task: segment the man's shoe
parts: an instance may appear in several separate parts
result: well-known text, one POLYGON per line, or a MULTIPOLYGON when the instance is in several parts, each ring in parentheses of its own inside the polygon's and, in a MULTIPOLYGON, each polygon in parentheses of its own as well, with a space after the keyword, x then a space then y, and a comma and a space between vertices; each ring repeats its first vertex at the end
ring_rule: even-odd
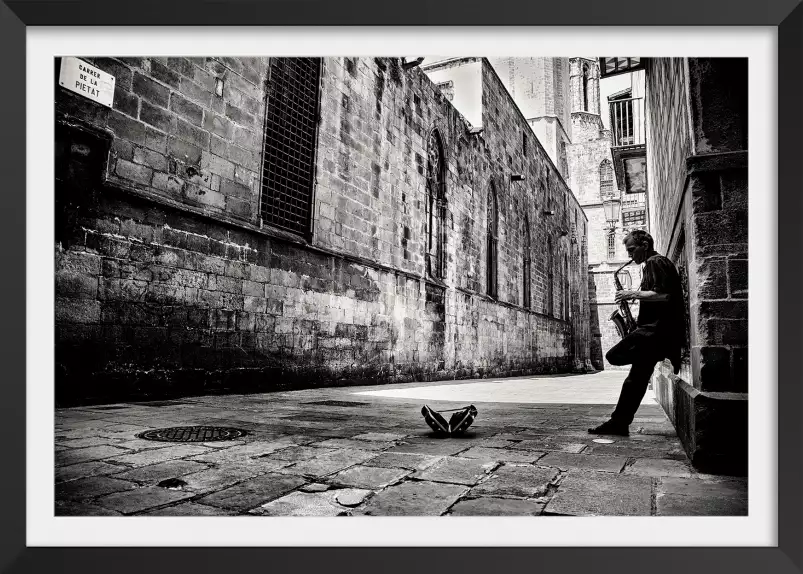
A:
POLYGON ((629 425, 622 425, 610 420, 594 428, 587 429, 589 433, 594 434, 628 436, 629 434, 629 425))

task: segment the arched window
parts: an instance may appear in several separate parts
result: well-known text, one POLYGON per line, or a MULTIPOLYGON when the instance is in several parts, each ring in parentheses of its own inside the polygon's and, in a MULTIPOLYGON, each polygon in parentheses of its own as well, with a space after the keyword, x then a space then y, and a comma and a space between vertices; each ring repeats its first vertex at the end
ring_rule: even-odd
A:
POLYGON ((614 192, 613 177, 613 169, 611 161, 606 158, 601 163, 599 168, 600 188, 600 193, 603 197, 614 192))
POLYGON ((433 130, 428 140, 427 153, 427 171, 426 182, 427 188, 426 207, 426 224, 427 228, 426 245, 426 264, 428 274, 432 277, 441 278, 445 277, 445 213, 446 209, 445 196, 445 163, 443 159, 443 150, 441 138, 437 130, 433 130))
POLYGON ((531 308, 531 241, 528 217, 525 215, 524 221, 523 238, 523 306, 528 309, 531 308))
POLYGON ((583 105, 583 111, 589 111, 588 100, 589 102, 588 93, 588 85, 590 73, 588 66, 584 63, 583 68, 582 83, 583 105))
POLYGON ((488 192, 487 209, 487 230, 486 234, 487 254, 486 267, 487 289, 487 294, 494 297, 497 295, 497 264, 498 216, 497 201, 494 187, 491 185, 488 192))

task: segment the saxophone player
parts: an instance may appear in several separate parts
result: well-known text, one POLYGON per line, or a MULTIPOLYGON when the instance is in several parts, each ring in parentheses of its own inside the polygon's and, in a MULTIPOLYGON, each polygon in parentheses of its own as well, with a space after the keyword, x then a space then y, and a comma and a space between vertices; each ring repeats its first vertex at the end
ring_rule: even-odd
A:
POLYGON ((645 230, 634 230, 623 239, 628 254, 636 264, 644 264, 640 290, 618 290, 615 296, 616 303, 633 300, 640 300, 640 307, 635 330, 628 334, 606 353, 606 358, 611 365, 631 365, 630 371, 623 384, 617 405, 609 420, 594 428, 589 428, 589 434, 629 435, 629 427, 645 394, 657 362, 670 359, 676 375, 679 371, 681 350, 685 340, 685 308, 679 274, 674 264, 666 257, 655 252, 653 239, 645 230))

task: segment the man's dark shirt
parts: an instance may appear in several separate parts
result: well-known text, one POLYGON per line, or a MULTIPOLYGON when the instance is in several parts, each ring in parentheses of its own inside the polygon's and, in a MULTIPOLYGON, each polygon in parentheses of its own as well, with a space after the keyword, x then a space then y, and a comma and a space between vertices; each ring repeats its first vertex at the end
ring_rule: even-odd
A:
POLYGON ((647 259, 644 265, 640 290, 670 295, 668 301, 640 301, 636 332, 646 345, 646 350, 655 354, 660 359, 667 358, 672 362, 676 375, 679 371, 681 350, 685 342, 685 316, 687 312, 685 306, 679 274, 675 266, 668 258, 656 253, 647 259))

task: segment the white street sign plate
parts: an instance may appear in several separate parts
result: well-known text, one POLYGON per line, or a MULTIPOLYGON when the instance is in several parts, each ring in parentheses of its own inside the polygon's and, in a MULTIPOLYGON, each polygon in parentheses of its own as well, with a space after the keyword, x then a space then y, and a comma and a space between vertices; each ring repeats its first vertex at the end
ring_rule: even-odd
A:
POLYGON ((59 83, 62 87, 74 92, 108 107, 112 107, 114 93, 115 77, 77 58, 71 57, 63 57, 61 63, 59 83))

